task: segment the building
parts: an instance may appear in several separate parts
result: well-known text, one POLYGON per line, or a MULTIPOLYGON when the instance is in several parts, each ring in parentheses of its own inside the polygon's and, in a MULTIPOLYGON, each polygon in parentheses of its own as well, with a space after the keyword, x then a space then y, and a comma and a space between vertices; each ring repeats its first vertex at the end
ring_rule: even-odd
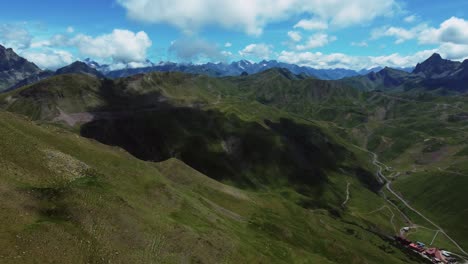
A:
POLYGON ((424 248, 423 248, 418 245, 414 243, 410 243, 409 248, 416 251, 421 252, 425 251, 424 250, 424 248))

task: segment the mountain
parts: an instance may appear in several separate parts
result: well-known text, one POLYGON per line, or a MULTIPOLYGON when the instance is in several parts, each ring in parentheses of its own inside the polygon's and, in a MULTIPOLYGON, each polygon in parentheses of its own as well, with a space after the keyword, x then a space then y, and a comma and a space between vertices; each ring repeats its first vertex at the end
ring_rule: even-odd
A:
POLYGON ((425 61, 421 63, 417 64, 417 65, 412 73, 418 75, 420 75, 426 78, 436 79, 445 77, 457 70, 461 63, 443 59, 439 54, 435 53, 429 58, 425 61))
POLYGON ((242 60, 241 61, 233 62, 229 64, 223 63, 189 64, 182 64, 167 62, 161 62, 158 64, 151 64, 151 66, 134 68, 128 67, 118 70, 109 70, 109 66, 103 67, 97 66, 94 62, 90 61, 88 65, 93 66, 97 69, 101 69, 106 76, 112 78, 116 78, 127 77, 136 74, 146 73, 155 71, 160 72, 171 72, 175 71, 196 74, 203 74, 214 77, 239 76, 244 72, 251 74, 258 73, 273 68, 283 68, 287 69, 296 75, 303 74, 321 79, 330 80, 334 80, 359 75, 356 71, 344 69, 316 69, 308 67, 285 63, 280 62, 273 60, 268 61, 264 60, 258 63, 242 60))
POLYGON ((425 61, 418 64, 410 74, 401 70, 386 68, 376 73, 372 72, 365 75, 348 78, 341 80, 345 83, 359 89, 368 90, 403 91, 431 91, 443 94, 452 93, 466 93, 468 90, 466 83, 467 79, 466 75, 467 63, 462 63, 443 59, 439 54, 435 53, 425 61))
POLYGON ((15 83, 4 90, 6 92, 28 85, 35 83, 48 78, 56 75, 67 74, 83 74, 97 77, 98 78, 106 78, 103 74, 94 68, 83 62, 77 61, 69 65, 59 69, 55 71, 47 70, 41 71, 37 73, 29 75, 29 77, 23 79, 15 83))
POLYGON ((89 66, 86 62, 77 61, 69 65, 59 69, 55 72, 55 75, 64 74, 68 74, 72 73, 79 74, 84 74, 94 76, 100 78, 104 78, 104 75, 94 68, 89 66))
MULTIPOLYGON (((17 115, 0 111, 0 149, 2 170, 0 181, 2 200, 0 255, 4 263, 27 263, 29 259, 42 263, 178 263, 188 261, 198 263, 295 263, 307 261, 313 263, 421 263, 415 257, 400 250, 397 244, 379 233, 368 221, 382 219, 382 229, 391 229, 385 214, 377 212, 372 216, 353 216, 361 210, 368 210, 363 204, 376 208, 383 202, 380 196, 368 191, 352 176, 348 180, 354 193, 352 211, 341 216, 319 209, 303 209, 311 202, 288 188, 265 190, 242 189, 212 179, 175 158, 160 162, 144 162, 117 148, 104 145, 51 125, 37 125, 17 115)), ((335 192, 325 192, 329 203, 341 204, 347 183, 340 184, 338 176, 333 177, 335 192), (332 198, 336 194, 341 197, 332 198)))
POLYGON ((377 72, 371 72, 365 75, 351 78, 343 80, 345 83, 357 88, 368 91, 373 90, 389 90, 396 89, 405 83, 405 82, 410 75, 410 73, 403 71, 387 67, 377 72))
MULTIPOLYGON (((409 239, 429 243, 437 233, 432 245, 459 253, 463 253, 431 224, 412 211, 386 188, 392 188, 406 198, 413 207, 439 225, 462 247, 468 246, 464 192, 466 186, 468 142, 465 134, 468 97, 419 93, 362 91, 340 81, 321 80, 283 68, 273 68, 254 74, 215 78, 203 75, 174 72, 156 72, 117 79, 101 79, 85 74, 62 74, 0 95, 0 107, 12 113, 0 112, 0 154, 0 165, 6 169, 0 178, 3 193, 12 196, 1 217, 6 236, 0 237, 0 245, 18 245, 18 252, 42 258, 45 252, 59 247, 68 254, 54 254, 54 261, 68 264, 70 259, 85 258, 84 262, 151 262, 154 258, 166 262, 178 262, 188 259, 202 263, 249 263, 253 262, 284 263, 420 263, 425 260, 403 248, 391 238, 404 226, 416 227, 407 234, 409 239), (374 175, 378 171, 388 177, 387 187, 374 175), (25 217, 17 221, 18 212, 25 217)), ((393 85, 400 78, 407 78, 404 72, 387 68, 374 75, 374 80, 393 85)), ((9 252, 9 247, 0 247, 0 256, 16 257, 17 251, 9 252)), ((460 67, 459 75, 464 76, 465 70, 460 67)))
POLYGON ((31 76, 39 74, 42 72, 36 65, 19 56, 10 48, 7 49, 0 44, 0 91, 7 89, 18 82, 31 76))

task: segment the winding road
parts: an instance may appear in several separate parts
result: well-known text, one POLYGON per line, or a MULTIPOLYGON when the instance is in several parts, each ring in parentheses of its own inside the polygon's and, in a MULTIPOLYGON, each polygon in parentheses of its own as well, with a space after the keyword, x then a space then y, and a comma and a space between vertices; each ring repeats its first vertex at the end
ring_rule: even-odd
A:
MULTIPOLYGON (((393 190, 391 186, 391 182, 383 173, 383 166, 388 170, 388 166, 378 161, 378 156, 377 154, 366 149, 362 148, 358 146, 354 146, 363 151, 370 153, 373 157, 373 162, 372 160, 373 165, 378 168, 377 174, 378 181, 383 184, 385 184, 385 188, 393 195, 399 200, 409 209, 437 228, 438 231, 443 234, 464 254, 468 257, 468 253, 453 239, 438 225, 428 218, 421 213, 409 204, 406 200, 393 190)), ((384 198, 390 202, 386 197, 384 198)))

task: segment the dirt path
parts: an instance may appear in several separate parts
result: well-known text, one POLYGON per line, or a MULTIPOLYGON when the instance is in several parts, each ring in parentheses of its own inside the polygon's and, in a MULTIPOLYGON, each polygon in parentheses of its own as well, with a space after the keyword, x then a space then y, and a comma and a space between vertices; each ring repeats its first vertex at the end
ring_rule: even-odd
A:
POLYGON ((350 188, 350 183, 348 180, 346 190, 346 198, 344 202, 343 202, 341 206, 344 208, 345 208, 347 202, 349 201, 350 195, 349 186, 350 188))
POLYGON ((437 230, 430 244, 431 246, 433 244, 436 238, 440 231, 438 230, 437 230))

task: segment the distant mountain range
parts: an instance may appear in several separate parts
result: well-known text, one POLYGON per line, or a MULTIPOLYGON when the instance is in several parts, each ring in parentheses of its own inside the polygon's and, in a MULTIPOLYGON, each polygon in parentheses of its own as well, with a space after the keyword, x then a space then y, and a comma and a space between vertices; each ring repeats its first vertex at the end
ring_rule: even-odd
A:
POLYGON ((342 79, 341 81, 356 88, 366 90, 400 91, 419 90, 439 91, 445 93, 455 92, 464 93, 468 91, 468 59, 462 63, 443 59, 439 54, 435 53, 425 61, 418 64, 413 71, 409 73, 405 71, 389 68, 385 68, 380 71, 368 73, 367 75, 342 79))
POLYGON ((408 68, 403 69, 383 68, 378 67, 357 72, 353 70, 343 69, 318 69, 275 61, 276 60, 263 61, 256 63, 245 60, 229 63, 209 63, 197 65, 193 64, 181 64, 169 62, 161 62, 157 64, 147 61, 141 65, 145 67, 137 67, 133 64, 126 65, 124 69, 112 70, 116 67, 109 65, 102 65, 87 58, 84 62, 77 61, 56 71, 41 70, 34 64, 19 56, 11 49, 0 46, 0 91, 11 90, 30 84, 55 75, 71 73, 92 75, 101 78, 118 78, 151 72, 178 72, 207 75, 213 77, 237 76, 254 74, 275 68, 285 69, 295 75, 306 77, 312 77, 324 80, 338 80, 347 85, 363 90, 405 91, 414 89, 439 90, 443 92, 459 92, 464 93, 468 91, 467 83, 468 79, 468 61, 466 60, 462 63, 443 59, 439 54, 435 54, 425 61, 417 65, 414 69, 408 68))
MULTIPOLYGON (((357 71, 339 68, 333 69, 319 69, 280 62, 273 60, 264 60, 257 63, 244 60, 233 62, 229 64, 225 63, 188 64, 181 64, 170 62, 160 62, 156 64, 148 60, 143 63, 144 67, 134 67, 134 65, 126 65, 123 69, 113 70, 113 65, 102 65, 88 58, 83 61, 94 68, 111 78, 118 78, 125 77, 137 74, 146 73, 155 71, 160 72, 180 72, 196 74, 204 74, 213 77, 240 76, 242 74, 255 74, 273 68, 283 68, 288 70, 297 75, 302 74, 324 80, 336 80, 348 77, 357 76, 379 71, 383 69, 382 67, 377 67, 369 69, 364 69, 357 71)), ((401 68, 400 70, 411 72, 414 68, 401 68)))
MULTIPOLYGON (((115 70, 109 65, 100 65, 96 62, 89 59, 84 60, 89 66, 94 68, 105 74, 107 77, 114 78, 126 77, 132 75, 151 72, 155 71, 160 72, 180 72, 196 74, 204 74, 213 77, 238 76, 242 74, 253 74, 273 68, 285 68, 295 74, 303 74, 325 80, 333 80, 360 75, 357 71, 346 69, 319 69, 280 62, 273 60, 268 61, 264 60, 257 63, 244 60, 233 62, 229 64, 225 63, 188 64, 184 64, 169 62, 162 62, 155 64, 149 61, 144 62, 145 67, 134 68, 129 65, 123 69, 115 70)), ((364 70, 368 74, 368 70, 364 70)))

